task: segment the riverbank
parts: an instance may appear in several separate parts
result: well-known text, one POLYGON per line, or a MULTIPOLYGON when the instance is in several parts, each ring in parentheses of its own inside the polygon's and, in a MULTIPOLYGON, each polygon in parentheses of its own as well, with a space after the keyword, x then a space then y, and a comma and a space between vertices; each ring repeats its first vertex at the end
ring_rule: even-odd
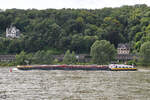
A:
POLYGON ((0 67, 6 67, 17 66, 14 62, 0 62, 0 67))
POLYGON ((137 70, 138 69, 150 70, 150 66, 136 66, 137 70))

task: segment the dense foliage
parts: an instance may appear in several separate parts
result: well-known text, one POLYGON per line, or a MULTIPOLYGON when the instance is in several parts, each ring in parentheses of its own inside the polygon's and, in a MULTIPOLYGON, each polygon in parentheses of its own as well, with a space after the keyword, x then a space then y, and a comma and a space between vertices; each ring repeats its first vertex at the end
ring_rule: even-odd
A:
POLYGON ((114 60, 116 52, 115 47, 114 49, 114 45, 110 44, 110 42, 105 40, 102 40, 98 41, 98 40, 95 42, 94 43, 91 47, 91 53, 90 53, 92 57, 92 61, 97 64, 102 64, 100 65, 105 64, 107 64, 111 62, 113 60, 114 60))
POLYGON ((144 45, 143 43, 140 49, 140 52, 141 56, 140 60, 143 65, 150 65, 150 40, 149 42, 145 42, 144 45))
POLYGON ((129 43, 133 46, 132 51, 139 52, 141 45, 145 42, 150 40, 150 7, 143 5, 136 5, 134 6, 125 6, 118 8, 107 8, 91 10, 85 9, 62 9, 58 10, 54 9, 39 10, 33 9, 24 10, 20 9, 10 9, 4 10, 6 11, 1 10, 0 15, 0 36, 3 38, 0 38, 0 54, 10 54, 14 53, 15 54, 24 51, 28 53, 31 52, 36 52, 40 50, 48 50, 48 49, 56 51, 57 50, 64 53, 68 49, 77 53, 89 53, 91 45, 97 40, 105 40, 109 41, 117 47, 117 43, 129 43), (21 38, 17 39, 8 39, 4 38, 5 36, 5 29, 11 25, 15 25, 19 29, 20 29, 22 34, 21 38))
POLYGON ((34 53, 28 53, 27 55, 27 53, 23 51, 20 53, 16 55, 16 60, 15 65, 21 65, 36 64, 52 64, 53 62, 53 58, 51 52, 52 51, 45 51, 41 50, 43 51, 38 51, 34 53))
MULTIPOLYGON (((90 53, 90 49, 92 45, 95 41, 106 40, 113 44, 116 48, 119 43, 129 43, 131 46, 131 52, 135 54, 139 52, 142 58, 140 60, 144 63, 149 62, 147 57, 149 53, 146 52, 150 49, 146 48, 145 52, 142 45, 150 41, 150 8, 146 5, 137 5, 133 6, 124 6, 117 8, 107 8, 91 10, 92 9, 47 9, 43 10, 31 9, 26 10, 18 9, 12 9, 0 10, 0 54, 17 54, 18 64, 24 64, 31 63, 31 59, 33 64, 36 63, 40 63, 39 60, 44 59, 43 62, 46 58, 39 57, 42 55, 45 55, 45 57, 48 57, 52 54, 58 54, 65 53, 66 50, 74 51, 76 52, 72 54, 79 53, 90 53), (21 37, 17 39, 13 39, 5 38, 5 34, 6 28, 10 27, 10 25, 16 26, 21 32, 21 37), (18 57, 21 56, 21 58, 18 57)), ((47 64, 52 63, 50 58, 48 58, 50 60, 43 63, 47 64)), ((53 62, 58 62, 57 59, 53 62)))

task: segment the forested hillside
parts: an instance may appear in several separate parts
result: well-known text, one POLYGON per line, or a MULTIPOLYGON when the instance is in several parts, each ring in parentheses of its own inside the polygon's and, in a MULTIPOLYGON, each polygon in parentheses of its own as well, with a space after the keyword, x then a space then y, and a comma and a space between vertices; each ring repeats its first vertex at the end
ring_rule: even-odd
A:
POLYGON ((14 54, 22 52, 20 51, 31 52, 35 52, 39 50, 46 50, 51 49, 59 52, 63 52, 69 49, 78 53, 89 53, 91 45, 97 40, 108 40, 117 47, 118 43, 129 43, 132 47, 132 52, 138 52, 142 44, 147 41, 150 41, 150 7, 143 5, 137 5, 133 6, 125 6, 118 8, 107 8, 91 10, 92 9, 58 9, 60 10, 52 9, 41 10, 31 9, 26 10, 16 9, 10 9, 4 10, 6 11, 1 10, 0 15, 0 54, 14 54), (8 26, 13 25, 20 29, 22 34, 21 38, 17 39, 5 39, 5 31, 8 26))

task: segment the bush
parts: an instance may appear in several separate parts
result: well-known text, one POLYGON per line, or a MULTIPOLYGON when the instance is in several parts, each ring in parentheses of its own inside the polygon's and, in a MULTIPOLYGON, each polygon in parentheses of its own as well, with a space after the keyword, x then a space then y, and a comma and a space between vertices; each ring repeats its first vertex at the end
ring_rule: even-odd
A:
POLYGON ((16 64, 19 65, 35 64, 51 64, 53 60, 52 57, 51 52, 49 51, 45 51, 41 50, 43 51, 37 51, 37 52, 33 54, 31 53, 27 54, 27 53, 23 51, 19 54, 16 55, 16 64))
POLYGON ((129 65, 137 65, 137 62, 133 60, 131 60, 126 63, 129 65))
POLYGON ((64 56, 63 61, 64 64, 75 64, 76 62, 76 58, 74 50, 71 54, 70 51, 71 50, 67 50, 64 56))

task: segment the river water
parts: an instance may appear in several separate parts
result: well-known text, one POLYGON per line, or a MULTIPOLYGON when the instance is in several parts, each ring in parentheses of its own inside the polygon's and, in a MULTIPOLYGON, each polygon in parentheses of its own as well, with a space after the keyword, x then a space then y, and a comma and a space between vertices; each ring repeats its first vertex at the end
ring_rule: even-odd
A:
POLYGON ((75 71, 53 70, 45 71, 47 70, 35 70, 25 71, 17 70, 16 68, 12 68, 12 72, 10 72, 10 68, 0 68, 0 100, 150 100, 150 70, 146 70, 142 69, 137 71, 80 71, 82 70, 75 71))

